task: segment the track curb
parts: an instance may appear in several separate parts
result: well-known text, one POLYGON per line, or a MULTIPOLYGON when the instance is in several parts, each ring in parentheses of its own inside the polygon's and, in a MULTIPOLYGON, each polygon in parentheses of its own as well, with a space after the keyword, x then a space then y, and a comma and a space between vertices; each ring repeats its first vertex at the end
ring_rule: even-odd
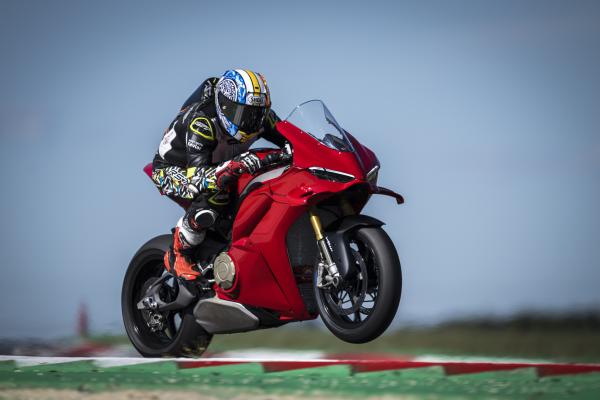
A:
POLYGON ((16 367, 25 368, 46 365, 52 365, 59 369, 72 363, 83 362, 91 364, 98 368, 126 368, 158 363, 173 363, 178 369, 185 370, 197 368, 216 367, 221 367, 244 364, 259 364, 265 373, 272 373, 335 366, 347 366, 350 374, 426 368, 435 367, 441 367, 446 376, 502 371, 507 371, 530 368, 535 370, 538 377, 579 374, 596 372, 600 372, 600 364, 564 363, 549 362, 503 361, 474 360, 462 361, 439 359, 424 357, 379 358, 366 356, 341 358, 299 359, 289 358, 281 359, 259 358, 210 358, 196 359, 174 358, 135 358, 91 357, 54 357, 12 356, 0 356, 0 362, 14 362, 16 367))

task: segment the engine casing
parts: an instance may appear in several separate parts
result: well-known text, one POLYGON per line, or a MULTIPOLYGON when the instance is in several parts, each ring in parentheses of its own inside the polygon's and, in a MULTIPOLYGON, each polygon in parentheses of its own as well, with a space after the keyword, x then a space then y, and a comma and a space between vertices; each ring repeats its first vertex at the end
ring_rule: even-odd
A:
POLYGON ((235 278, 236 271, 234 262, 231 258, 226 252, 223 252, 217 256, 213 264, 213 268, 215 281, 221 288, 226 290, 232 288, 235 278))

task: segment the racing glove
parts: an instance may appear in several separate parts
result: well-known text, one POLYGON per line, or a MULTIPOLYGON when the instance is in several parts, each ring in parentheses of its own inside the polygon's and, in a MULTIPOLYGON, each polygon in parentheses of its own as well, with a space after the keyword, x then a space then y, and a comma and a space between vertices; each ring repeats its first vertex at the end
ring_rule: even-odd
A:
POLYGON ((195 189, 195 195, 206 191, 229 190, 232 185, 236 182, 238 177, 244 173, 254 174, 267 167, 281 163, 286 155, 286 154, 280 151, 274 151, 260 156, 251 152, 247 152, 235 157, 234 159, 223 162, 215 167, 205 167, 196 171, 190 180, 191 190, 195 189))
POLYGON ((247 152, 232 158, 234 159, 221 163, 214 171, 214 183, 217 188, 228 190, 237 181, 238 177, 244 173, 252 174, 252 175, 260 171, 265 165, 263 161, 259 156, 252 152, 247 152))
POLYGON ((250 152, 246 152, 234 158, 232 161, 236 161, 240 163, 240 167, 244 170, 242 171, 250 174, 254 174, 260 170, 263 166, 262 160, 259 156, 254 153, 250 152))
POLYGON ((234 159, 240 162, 244 171, 250 174, 255 174, 261 170, 266 169, 269 167, 280 164, 288 160, 287 154, 281 150, 274 150, 267 153, 256 154, 251 152, 244 153, 234 159))
POLYGON ((208 192, 222 190, 229 190, 231 186, 235 183, 238 177, 249 169, 248 165, 253 166, 256 161, 250 158, 244 163, 236 159, 225 161, 215 167, 206 167, 196 170, 190 181, 190 189, 195 192, 195 197, 202 192, 208 192))

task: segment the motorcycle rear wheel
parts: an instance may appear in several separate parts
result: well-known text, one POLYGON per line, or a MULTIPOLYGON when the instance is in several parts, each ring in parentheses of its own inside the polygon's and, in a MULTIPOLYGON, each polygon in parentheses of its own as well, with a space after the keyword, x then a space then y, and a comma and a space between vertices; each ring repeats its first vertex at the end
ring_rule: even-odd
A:
POLYGON ((365 343, 375 339, 385 331, 392 321, 396 313, 401 297, 402 279, 400 262, 394 244, 384 230, 379 227, 363 227, 350 232, 348 238, 355 260, 353 267, 357 269, 355 276, 348 281, 344 281, 336 288, 318 288, 315 283, 315 296, 320 315, 324 323, 333 334, 344 341, 352 343, 365 343))
POLYGON ((149 314, 148 310, 137 310, 137 304, 144 296, 146 288, 165 274, 163 259, 164 254, 170 242, 170 235, 164 235, 153 239, 144 245, 136 254, 130 263, 123 282, 121 301, 124 325, 129 339, 138 352, 145 357, 199 357, 206 350, 213 337, 197 324, 192 311, 193 306, 189 306, 183 309, 169 312, 161 313, 166 325, 165 329, 161 331, 152 331, 147 322, 149 314))

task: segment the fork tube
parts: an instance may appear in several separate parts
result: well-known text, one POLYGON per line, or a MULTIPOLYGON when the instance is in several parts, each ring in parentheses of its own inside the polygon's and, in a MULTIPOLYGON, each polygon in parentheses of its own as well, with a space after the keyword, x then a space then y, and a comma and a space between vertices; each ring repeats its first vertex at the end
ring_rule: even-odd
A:
POLYGON ((323 236, 322 227, 319 216, 311 210, 309 210, 310 221, 316 236, 317 241, 319 241, 323 240, 323 236))
POLYGON ((338 277, 339 273, 337 267, 332 258, 328 247, 327 246, 326 240, 323 234, 322 227, 319 216, 311 209, 309 212, 310 221, 314 231, 320 251, 325 262, 325 266, 329 274, 333 277, 338 277))

